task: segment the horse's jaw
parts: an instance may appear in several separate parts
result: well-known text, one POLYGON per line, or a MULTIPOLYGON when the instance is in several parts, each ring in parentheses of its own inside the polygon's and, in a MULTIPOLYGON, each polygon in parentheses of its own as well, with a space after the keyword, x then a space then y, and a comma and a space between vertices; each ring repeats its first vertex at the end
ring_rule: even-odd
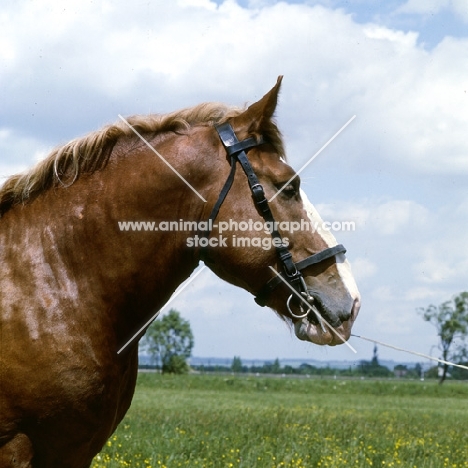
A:
POLYGON ((311 323, 307 317, 300 319, 294 323, 294 327, 295 333, 298 339, 311 342, 318 345, 324 345, 335 346, 345 343, 350 337, 353 324, 357 317, 360 307, 360 301, 355 301, 350 318, 342 323, 338 326, 332 327, 325 323, 319 324, 311 323))

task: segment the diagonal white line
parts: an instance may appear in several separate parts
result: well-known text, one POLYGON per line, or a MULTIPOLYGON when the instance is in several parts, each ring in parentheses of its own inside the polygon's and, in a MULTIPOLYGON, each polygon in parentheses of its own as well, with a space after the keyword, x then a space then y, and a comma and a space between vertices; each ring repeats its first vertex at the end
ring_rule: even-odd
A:
POLYGON ((276 198, 292 180, 302 172, 321 152, 341 133, 356 117, 356 115, 354 115, 318 150, 287 182, 268 200, 270 202, 276 198))
MULTIPOLYGON (((314 310, 315 314, 334 332, 337 337, 341 339, 343 343, 351 349, 354 353, 358 353, 344 338, 341 334, 337 332, 333 326, 331 326, 317 310, 314 310)), ((276 271, 274 267, 270 266, 268 267, 279 277, 281 281, 283 281, 290 290, 309 308, 311 308, 311 306, 286 280, 276 271)))
POLYGON ((468 370, 468 366, 463 365, 444 360, 437 358, 421 353, 409 350, 382 342, 374 339, 367 338, 363 336, 352 334, 351 336, 367 341, 378 344, 399 351, 404 352, 418 356, 437 362, 457 367, 468 370))
MULTIPOLYGON (((204 264, 200 269, 200 270, 187 280, 180 286, 166 303, 163 307, 165 307, 177 297, 188 285, 192 283, 195 278, 199 276, 206 267, 204 264)), ((140 335, 140 333, 156 319, 159 315, 162 309, 161 307, 139 330, 127 341, 127 343, 118 350, 117 354, 119 354, 140 335)))
POLYGON ((157 155, 176 175, 196 194, 202 201, 206 203, 206 199, 182 176, 155 148, 133 127, 129 123, 122 115, 118 114, 118 116, 137 136, 157 155))

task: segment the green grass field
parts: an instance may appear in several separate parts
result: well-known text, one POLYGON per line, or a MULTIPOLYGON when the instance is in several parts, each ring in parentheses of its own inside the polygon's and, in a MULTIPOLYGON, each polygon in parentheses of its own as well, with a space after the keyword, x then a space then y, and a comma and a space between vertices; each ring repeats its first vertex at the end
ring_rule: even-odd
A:
POLYGON ((163 376, 156 374, 140 374, 132 406, 123 422, 93 463, 92 468, 125 467, 309 467, 468 467, 468 384, 448 382, 441 386, 433 381, 410 381, 334 380, 232 376, 163 376))

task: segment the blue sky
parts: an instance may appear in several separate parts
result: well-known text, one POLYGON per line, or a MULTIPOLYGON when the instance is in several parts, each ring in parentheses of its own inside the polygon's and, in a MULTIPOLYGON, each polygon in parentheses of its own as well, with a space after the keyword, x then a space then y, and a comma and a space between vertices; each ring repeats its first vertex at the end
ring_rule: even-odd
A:
MULTIPOLYGON (((5 177, 30 166, 57 145, 116 120, 118 115, 168 111, 205 101, 222 101, 239 106, 256 100, 271 88, 279 74, 285 75, 277 115, 292 166, 299 168, 353 115, 357 118, 302 174, 303 188, 326 220, 355 220, 356 232, 333 234, 346 247, 364 301, 354 332, 418 351, 435 354, 436 332, 417 315, 416 308, 439 303, 468 288, 468 249, 465 238, 468 221, 468 140, 468 5, 462 0, 275 2, 270 1, 198 0, 156 1, 131 4, 122 0, 57 2, 50 0, 3 2, 0 14, 0 176, 5 177)), ((249 294, 227 285, 206 270, 171 304, 190 320, 195 333, 195 355, 254 358, 368 359, 372 354, 372 345, 351 340, 359 355, 355 356, 346 347, 322 348, 297 341, 273 312, 257 307, 249 294)), ((390 350, 378 349, 381 358, 413 359, 390 350)))

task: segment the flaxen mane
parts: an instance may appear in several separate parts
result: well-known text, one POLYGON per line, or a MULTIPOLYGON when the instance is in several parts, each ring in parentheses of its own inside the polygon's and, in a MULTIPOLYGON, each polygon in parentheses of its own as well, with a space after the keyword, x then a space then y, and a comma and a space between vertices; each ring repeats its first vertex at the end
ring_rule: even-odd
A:
MULTIPOLYGON (((47 189, 58 186, 68 186, 72 184, 84 173, 92 173, 105 167, 114 146, 119 138, 126 136, 134 136, 134 132, 123 122, 119 121, 87 135, 73 140, 61 147, 55 149, 43 160, 34 167, 24 173, 14 175, 7 179, 0 189, 0 216, 16 205, 26 203, 47 189)), ((138 133, 183 132, 196 125, 215 125, 220 124, 241 113, 243 110, 217 103, 204 103, 197 106, 162 115, 133 116, 126 120, 138 133)), ((284 156, 284 149, 280 133, 274 122, 270 122, 264 130, 264 138, 275 146, 280 156, 284 156)))

